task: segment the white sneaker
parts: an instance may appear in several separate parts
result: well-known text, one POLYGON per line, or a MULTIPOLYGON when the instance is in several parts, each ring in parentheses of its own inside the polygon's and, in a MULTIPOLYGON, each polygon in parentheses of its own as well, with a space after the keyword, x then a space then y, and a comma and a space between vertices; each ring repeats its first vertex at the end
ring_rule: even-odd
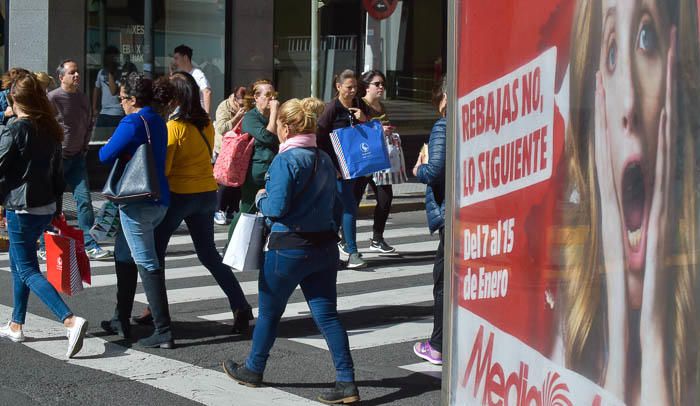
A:
POLYGON ((66 355, 69 358, 71 358, 79 352, 82 348, 84 339, 88 326, 88 322, 83 318, 75 316, 74 326, 67 328, 68 343, 68 347, 66 355))
POLYGON ((14 342, 23 342, 25 339, 25 337, 22 330, 17 331, 13 331, 10 327, 11 322, 6 322, 8 323, 0 328, 0 336, 7 338, 14 342))
POLYGON ((214 222, 219 225, 225 225, 227 224, 227 220, 226 215, 223 211, 216 211, 214 215, 214 222))
POLYGON ((85 251, 90 259, 95 260, 99 260, 111 258, 112 256, 113 255, 111 251, 103 249, 100 247, 96 247, 85 251))

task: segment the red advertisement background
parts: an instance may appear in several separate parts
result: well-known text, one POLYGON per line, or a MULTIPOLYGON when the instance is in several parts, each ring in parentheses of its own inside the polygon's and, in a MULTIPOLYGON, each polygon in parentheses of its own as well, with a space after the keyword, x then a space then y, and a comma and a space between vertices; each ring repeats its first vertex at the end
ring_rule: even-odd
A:
MULTIPOLYGON (((556 296, 556 258, 552 257, 559 205, 563 183, 564 121, 555 105, 554 129, 553 174, 549 180, 506 195, 456 210, 457 219, 453 228, 455 265, 459 280, 455 286, 460 305, 487 320, 500 329, 518 338, 543 354, 550 354, 553 337, 554 311, 550 305, 552 297, 556 296), (464 228, 470 225, 491 224, 508 218, 515 218, 515 244, 513 252, 490 258, 464 261, 464 228), (461 281, 469 266, 473 271, 482 265, 489 269, 509 269, 508 291, 506 297, 473 301, 463 300, 461 281)), ((551 47, 557 48, 557 62, 555 93, 559 91, 568 61, 568 46, 574 2, 554 0, 538 1, 535 8, 530 2, 504 0, 499 2, 461 1, 458 28, 458 47, 457 98, 463 97, 472 91, 501 77, 526 64, 551 47)), ((457 179, 456 192, 460 191, 461 180, 457 179)))

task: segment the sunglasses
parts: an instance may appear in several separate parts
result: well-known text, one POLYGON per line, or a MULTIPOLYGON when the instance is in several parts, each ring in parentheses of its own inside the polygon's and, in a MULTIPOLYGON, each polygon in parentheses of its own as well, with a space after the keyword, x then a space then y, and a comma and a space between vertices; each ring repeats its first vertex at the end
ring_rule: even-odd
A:
POLYGON ((120 96, 122 95, 118 96, 120 102, 125 101, 123 100, 128 100, 132 98, 132 96, 120 96))
POLYGON ((381 81, 377 81, 373 82, 370 82, 370 84, 375 86, 376 87, 380 87, 384 88, 385 87, 385 83, 381 81))

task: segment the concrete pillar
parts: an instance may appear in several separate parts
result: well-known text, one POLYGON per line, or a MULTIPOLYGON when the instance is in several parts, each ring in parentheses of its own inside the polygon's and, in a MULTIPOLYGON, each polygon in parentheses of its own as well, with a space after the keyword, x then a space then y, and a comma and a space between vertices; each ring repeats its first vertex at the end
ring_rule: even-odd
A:
POLYGON ((76 60, 79 66, 84 68, 85 62, 85 0, 63 0, 59 1, 41 0, 9 1, 9 12, 7 17, 9 22, 8 43, 8 67, 23 67, 31 70, 46 71, 52 74, 60 61, 68 58, 76 60))
POLYGON ((274 0, 257 0, 253 1, 233 0, 232 5, 232 19, 233 23, 232 36, 229 40, 232 50, 231 82, 234 88, 241 85, 248 86, 258 79, 263 78, 272 80, 274 67, 273 56, 273 28, 274 0))

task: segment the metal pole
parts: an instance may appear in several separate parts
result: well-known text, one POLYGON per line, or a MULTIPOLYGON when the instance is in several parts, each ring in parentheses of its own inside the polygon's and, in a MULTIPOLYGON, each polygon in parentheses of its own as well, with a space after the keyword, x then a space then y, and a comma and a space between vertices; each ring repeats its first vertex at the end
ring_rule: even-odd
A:
POLYGON ((447 117, 448 121, 446 143, 446 191, 445 200, 446 204, 444 265, 443 320, 443 363, 441 405, 450 405, 452 388, 458 378, 458 374, 454 370, 458 364, 457 360, 452 359, 455 352, 453 347, 458 344, 452 340, 454 332, 454 321, 457 314, 456 309, 458 302, 454 296, 457 291, 454 286, 457 282, 454 271, 454 261, 453 250, 455 242, 454 235, 455 215, 458 211, 456 194, 458 179, 458 172, 456 167, 457 151, 456 123, 458 111, 457 106, 457 58, 458 54, 457 45, 457 38, 460 28, 457 24, 458 20, 458 4, 464 7, 464 1, 448 0, 447 5, 448 26, 447 31, 447 88, 448 98, 447 117))
POLYGON ((319 0, 311 0, 311 97, 318 97, 318 83, 319 61, 319 24, 318 20, 319 0))
POLYGON ((144 0, 144 50, 143 48, 144 61, 143 65, 144 75, 149 78, 153 77, 154 56, 153 53, 153 15, 152 0, 144 0))

